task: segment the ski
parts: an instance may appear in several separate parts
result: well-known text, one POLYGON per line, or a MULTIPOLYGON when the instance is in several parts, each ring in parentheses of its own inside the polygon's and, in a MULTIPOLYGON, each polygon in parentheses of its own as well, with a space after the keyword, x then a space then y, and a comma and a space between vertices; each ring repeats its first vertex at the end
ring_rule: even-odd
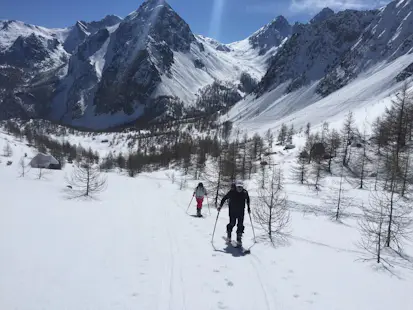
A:
POLYGON ((230 240, 226 237, 224 236, 222 237, 226 242, 226 244, 230 245, 235 248, 240 250, 243 254, 250 254, 251 252, 251 250, 250 249, 246 249, 241 245, 239 244, 235 241, 230 240))

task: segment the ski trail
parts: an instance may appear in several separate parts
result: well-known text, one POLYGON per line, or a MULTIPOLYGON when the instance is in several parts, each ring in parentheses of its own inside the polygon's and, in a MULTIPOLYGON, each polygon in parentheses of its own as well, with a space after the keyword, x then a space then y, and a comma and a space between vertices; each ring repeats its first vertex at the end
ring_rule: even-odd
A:
POLYGON ((176 260, 176 257, 179 257, 180 249, 179 245, 176 241, 176 236, 174 230, 170 226, 171 220, 170 222, 171 216, 170 208, 167 208, 166 216, 165 220, 167 224, 165 226, 169 241, 169 249, 170 253, 172 270, 171 271, 170 292, 171 296, 175 296, 174 293, 174 288, 177 288, 180 292, 181 299, 179 307, 173 308, 170 302, 170 310, 178 308, 183 310, 187 309, 186 307, 185 288, 182 273, 182 268, 180 264, 180 259, 176 260))
POLYGON ((261 269, 263 267, 259 261, 255 256, 251 256, 251 257, 249 260, 249 262, 254 269, 255 270, 255 274, 258 279, 261 289, 263 295, 265 299, 266 307, 267 310, 271 310, 274 308, 270 305, 274 304, 269 302, 269 296, 274 296, 272 294, 270 295, 268 292, 268 284, 264 284, 260 270, 256 265, 254 262, 254 260, 258 260, 258 261, 260 264, 261 269))

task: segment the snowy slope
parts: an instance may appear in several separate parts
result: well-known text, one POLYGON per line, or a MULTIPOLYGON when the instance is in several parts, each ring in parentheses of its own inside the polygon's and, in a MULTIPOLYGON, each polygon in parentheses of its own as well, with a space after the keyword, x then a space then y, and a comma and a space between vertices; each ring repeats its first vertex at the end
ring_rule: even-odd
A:
POLYGON ((131 13, 117 27, 107 28, 110 34, 100 36, 100 31, 87 37, 72 55, 67 74, 60 82, 53 100, 50 119, 73 125, 96 129, 103 129, 135 120, 143 114, 145 108, 150 109, 153 101, 162 96, 177 97, 186 107, 194 104, 200 89, 212 84, 217 80, 224 82, 232 82, 237 86, 243 73, 247 73, 258 81, 264 75, 268 66, 268 60, 282 43, 284 33, 277 36, 279 41, 265 43, 267 52, 261 53, 261 45, 253 46, 249 39, 263 35, 268 36, 278 28, 278 19, 243 41, 228 45, 224 45, 210 38, 193 34, 186 22, 164 0, 151 0, 143 3, 136 11, 131 13))
MULTIPOLYGON (((7 139, 11 141, 14 153, 12 166, 5 166, 6 159, 2 157, 0 167, 0 181, 2 185, 2 200, 0 210, 0 309, 14 309, 46 310, 59 309, 168 309, 172 310, 191 309, 231 309, 235 310, 270 309, 289 309, 293 310, 322 309, 346 310, 351 309, 412 309, 413 301, 410 297, 413 286, 413 272, 407 268, 396 267, 397 278, 386 272, 376 272, 369 263, 358 261, 362 254, 354 244, 359 238, 354 218, 345 219, 345 225, 333 223, 326 217, 301 212, 311 204, 320 205, 322 198, 309 190, 287 182, 286 187, 291 204, 296 206, 292 216, 292 229, 288 245, 274 248, 265 243, 257 243, 249 256, 241 256, 226 246, 221 238, 228 220, 226 208, 219 215, 214 243, 215 251, 210 242, 217 212, 204 206, 204 219, 193 218, 185 213, 192 194, 192 187, 179 192, 177 184, 171 184, 164 172, 141 175, 134 179, 114 173, 108 173, 108 189, 95 200, 66 200, 62 191, 66 185, 63 177, 71 171, 68 165, 64 171, 52 171, 42 180, 36 180, 36 169, 32 169, 25 178, 18 178, 17 162, 26 151, 29 158, 35 154, 22 142, 16 141, 0 132, 0 150, 7 139)), ((253 244, 251 226, 247 217, 244 241, 246 247, 253 244)), ((246 185, 250 191, 253 209, 256 203, 254 183, 246 185)), ((295 154, 291 153, 284 157, 286 172, 295 154)), ((363 191, 353 190, 353 196, 363 199, 363 191)), ((413 245, 408 245, 407 254, 413 254, 413 245)), ((189 214, 196 212, 193 202, 189 214)))
POLYGON ((67 35, 69 29, 50 29, 43 27, 27 24, 20 21, 10 20, 0 20, 0 52, 5 50, 10 47, 19 36, 27 37, 33 34, 51 40, 57 38, 63 42, 67 35))
POLYGON ((348 111, 352 110, 370 125, 376 115, 380 115, 395 93, 412 75, 413 51, 412 15, 413 2, 406 0, 392 2, 379 10, 362 12, 349 10, 334 14, 331 10, 325 9, 308 24, 298 24, 294 26, 292 37, 280 48, 276 56, 272 58, 269 69, 256 90, 256 94, 252 94, 239 103, 222 119, 235 121, 238 126, 249 131, 264 131, 269 128, 278 129, 282 123, 291 123, 298 129, 304 127, 309 122, 316 126, 329 119, 338 125, 348 111))
POLYGON ((283 94, 287 85, 284 84, 258 98, 252 95, 246 98, 229 111, 228 116, 222 116, 223 120, 229 119, 235 122, 235 125, 250 133, 257 132, 264 132, 270 128, 278 130, 282 123, 293 124, 296 129, 304 128, 309 121, 314 128, 321 126, 323 122, 329 120, 332 127, 340 127, 342 122, 349 111, 353 111, 357 118, 362 122, 366 121, 366 125, 370 127, 374 119, 382 114, 386 106, 390 106, 392 97, 401 87, 403 82, 396 82, 396 76, 413 61, 413 55, 405 55, 392 62, 379 64, 366 71, 355 80, 346 86, 328 96, 323 98, 319 95, 315 94, 316 82, 310 85, 288 94, 283 94))

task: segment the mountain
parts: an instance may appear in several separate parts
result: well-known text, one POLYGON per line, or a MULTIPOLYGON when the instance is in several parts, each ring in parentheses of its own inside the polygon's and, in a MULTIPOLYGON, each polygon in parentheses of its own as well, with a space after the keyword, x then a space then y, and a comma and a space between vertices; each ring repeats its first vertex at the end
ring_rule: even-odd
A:
POLYGON ((271 59, 269 68, 253 93, 235 106, 229 113, 230 119, 241 123, 251 129, 249 124, 258 130, 257 123, 263 128, 278 128, 283 122, 292 124, 297 127, 304 127, 308 119, 318 119, 320 125, 325 118, 334 117, 339 121, 348 110, 360 110, 360 114, 369 118, 378 115, 390 101, 391 95, 395 93, 402 83, 413 74, 413 32, 412 28, 413 18, 413 0, 399 0, 391 3, 377 10, 362 11, 350 10, 335 13, 328 9, 324 9, 307 24, 296 23, 292 28, 292 34, 271 59), (374 113, 370 110, 374 106, 374 113))
POLYGON ((278 16, 277 18, 256 32, 248 38, 249 41, 254 48, 258 48, 260 51, 260 55, 267 53, 271 48, 280 46, 284 40, 290 36, 292 31, 292 26, 288 22, 283 16, 278 16))
MULTIPOLYGON (((326 7, 307 23, 290 24, 283 16, 279 16, 244 40, 228 44, 223 44, 211 38, 194 34, 187 23, 163 0, 149 0, 123 19, 110 15, 99 21, 92 22, 78 21, 74 26, 63 29, 49 29, 13 21, 2 21, 0 31, 0 78, 6 81, 0 88, 0 117, 40 117, 70 125, 93 129, 104 129, 140 120, 180 118, 195 113, 232 108, 237 97, 242 99, 230 113, 233 120, 248 121, 253 117, 262 117, 266 122, 275 124, 282 118, 297 119, 293 114, 317 103, 336 97, 359 80, 375 86, 369 90, 362 87, 351 95, 359 100, 371 100, 371 94, 385 96, 413 73, 411 12, 413 5, 411 0, 395 1, 377 10, 360 11, 350 10, 335 12, 326 7), (369 80, 373 75, 381 80, 374 83, 369 80), (206 98, 216 102, 211 105, 206 98)), ((357 100, 344 94, 348 103, 357 100)))
POLYGON ((230 88, 242 95, 249 93, 266 72, 268 61, 290 33, 291 27, 283 16, 278 18, 245 40, 231 44, 223 44, 210 38, 193 34, 188 24, 164 0, 147 0, 138 9, 122 19, 116 16, 108 16, 97 22, 78 21, 74 26, 63 29, 48 29, 13 21, 5 21, 9 26, 0 30, 0 65, 22 69, 24 73, 24 82, 14 86, 14 93, 25 93, 24 100, 15 98, 14 103, 32 112, 25 116, 36 116, 76 126, 99 129, 120 125, 146 115, 158 116, 173 108, 176 104, 186 107, 192 106, 197 102, 199 93, 206 87, 220 84, 223 88, 230 88), (23 48, 15 48, 21 39, 38 42, 29 50, 39 51, 32 55, 22 52, 23 48), (32 94, 33 88, 46 90, 42 93, 41 100, 32 94), (40 49, 40 45, 49 46, 47 50, 40 49), (24 55, 24 61, 18 59, 18 55, 24 55))

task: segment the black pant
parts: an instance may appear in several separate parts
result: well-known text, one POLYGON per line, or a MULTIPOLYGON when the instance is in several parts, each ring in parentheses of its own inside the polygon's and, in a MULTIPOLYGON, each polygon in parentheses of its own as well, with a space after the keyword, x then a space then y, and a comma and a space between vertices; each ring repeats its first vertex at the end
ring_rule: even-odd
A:
POLYGON ((238 220, 237 227, 237 232, 236 230, 237 235, 242 235, 244 231, 244 224, 243 226, 244 218, 244 210, 241 211, 243 212, 231 212, 231 210, 229 214, 230 218, 230 221, 228 225, 227 226, 227 232, 230 233, 231 233, 233 229, 236 224, 237 219, 238 220))

